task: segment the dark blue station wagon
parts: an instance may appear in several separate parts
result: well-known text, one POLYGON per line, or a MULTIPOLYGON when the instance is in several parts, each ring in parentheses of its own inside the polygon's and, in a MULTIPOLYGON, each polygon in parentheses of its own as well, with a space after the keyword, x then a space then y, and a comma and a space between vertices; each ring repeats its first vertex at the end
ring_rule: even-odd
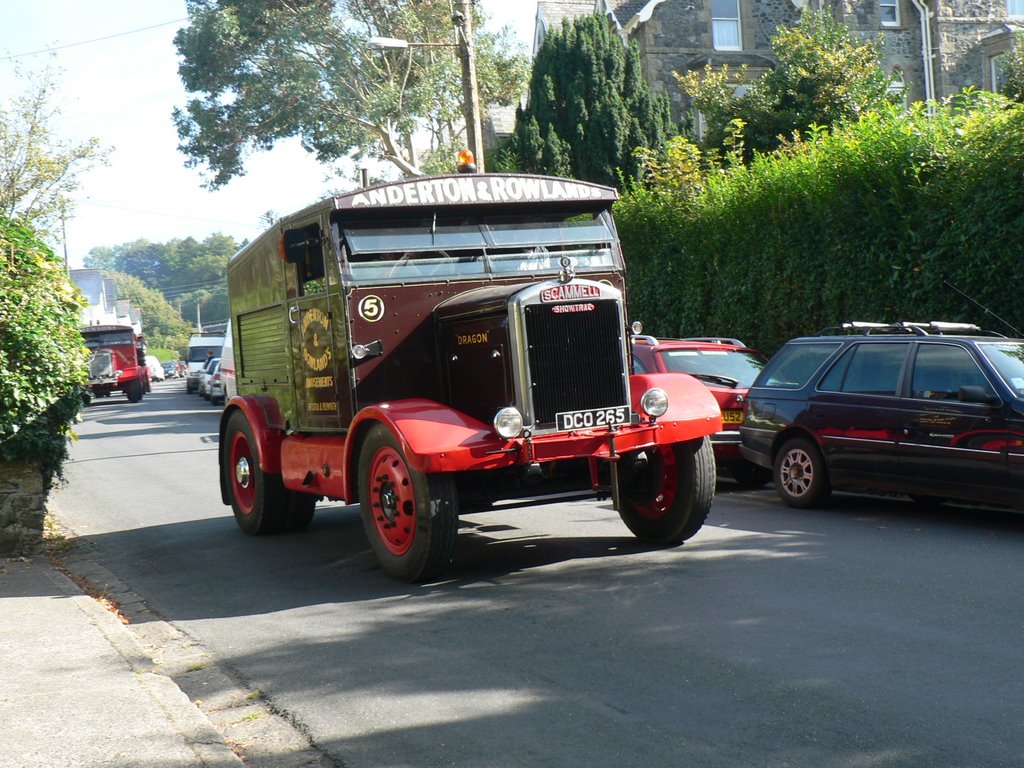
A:
POLYGON ((1024 340, 1006 338, 969 325, 949 323, 849 324, 814 335, 791 340, 774 356, 751 386, 741 433, 741 453, 746 459, 772 470, 775 487, 784 502, 793 507, 815 507, 824 502, 833 489, 904 494, 920 500, 954 500, 1024 509, 1024 340))

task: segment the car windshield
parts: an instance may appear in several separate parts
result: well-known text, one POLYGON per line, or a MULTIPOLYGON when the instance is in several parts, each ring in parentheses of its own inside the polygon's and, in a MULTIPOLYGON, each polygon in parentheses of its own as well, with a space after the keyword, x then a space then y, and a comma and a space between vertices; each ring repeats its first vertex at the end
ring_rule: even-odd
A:
POLYGON ((356 281, 407 280, 420 278, 443 279, 513 273, 558 274, 562 267, 562 259, 568 259, 576 272, 605 271, 615 266, 613 226, 607 210, 589 213, 534 213, 515 215, 429 216, 389 221, 386 226, 378 222, 347 222, 344 227, 347 273, 356 281))
POLYGON ((1014 341, 1002 341, 998 342, 983 342, 978 345, 980 350, 991 363, 1006 383, 1018 397, 1024 396, 1024 342, 1014 341))
POLYGON ((718 383, 729 386, 744 388, 749 388, 764 365, 764 359, 754 351, 714 349, 676 349, 662 351, 661 356, 667 370, 697 375, 705 381, 713 384, 718 383))

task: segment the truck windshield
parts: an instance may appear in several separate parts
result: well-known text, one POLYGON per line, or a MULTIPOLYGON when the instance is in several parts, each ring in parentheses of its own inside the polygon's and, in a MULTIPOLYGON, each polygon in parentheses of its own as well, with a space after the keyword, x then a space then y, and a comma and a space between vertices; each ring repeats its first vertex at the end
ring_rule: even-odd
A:
POLYGON ((603 271, 615 266, 614 233, 607 210, 594 213, 444 216, 431 215, 389 220, 386 225, 379 221, 346 222, 343 229, 346 248, 346 273, 357 282, 388 280, 443 279, 513 273, 558 274, 562 257, 568 257, 577 272, 603 271))
POLYGON ((124 331, 110 331, 95 333, 91 333, 87 331, 83 331, 84 344, 87 348, 92 349, 122 345, 134 345, 134 337, 133 332, 129 330, 124 331))
POLYGON ((188 353, 188 362, 192 363, 199 362, 205 363, 210 357, 219 355, 221 351, 221 345, 215 346, 194 346, 189 348, 188 353))

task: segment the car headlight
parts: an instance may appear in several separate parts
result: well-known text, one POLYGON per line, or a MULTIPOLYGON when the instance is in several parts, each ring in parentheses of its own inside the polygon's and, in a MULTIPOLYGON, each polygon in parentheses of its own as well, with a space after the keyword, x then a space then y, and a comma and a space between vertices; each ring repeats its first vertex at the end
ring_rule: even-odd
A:
POLYGON ((651 388, 644 393, 640 401, 640 406, 643 412, 650 417, 656 418, 661 416, 668 411, 669 402, 667 394, 662 388, 651 388))
POLYGON ((493 420, 493 426, 497 434, 502 437, 508 439, 515 438, 522 432, 523 426, 523 418, 519 411, 513 407, 506 407, 498 411, 493 420))

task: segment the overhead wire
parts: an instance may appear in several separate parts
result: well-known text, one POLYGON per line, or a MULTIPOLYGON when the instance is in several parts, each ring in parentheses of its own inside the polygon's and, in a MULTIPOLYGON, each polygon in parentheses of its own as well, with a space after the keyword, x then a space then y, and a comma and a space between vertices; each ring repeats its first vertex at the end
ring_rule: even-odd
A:
POLYGON ((121 37, 188 21, 187 17, 157 24, 91 39, 60 45, 22 53, 0 56, 0 61, 4 61, 53 52, 79 46, 91 44, 121 37))

